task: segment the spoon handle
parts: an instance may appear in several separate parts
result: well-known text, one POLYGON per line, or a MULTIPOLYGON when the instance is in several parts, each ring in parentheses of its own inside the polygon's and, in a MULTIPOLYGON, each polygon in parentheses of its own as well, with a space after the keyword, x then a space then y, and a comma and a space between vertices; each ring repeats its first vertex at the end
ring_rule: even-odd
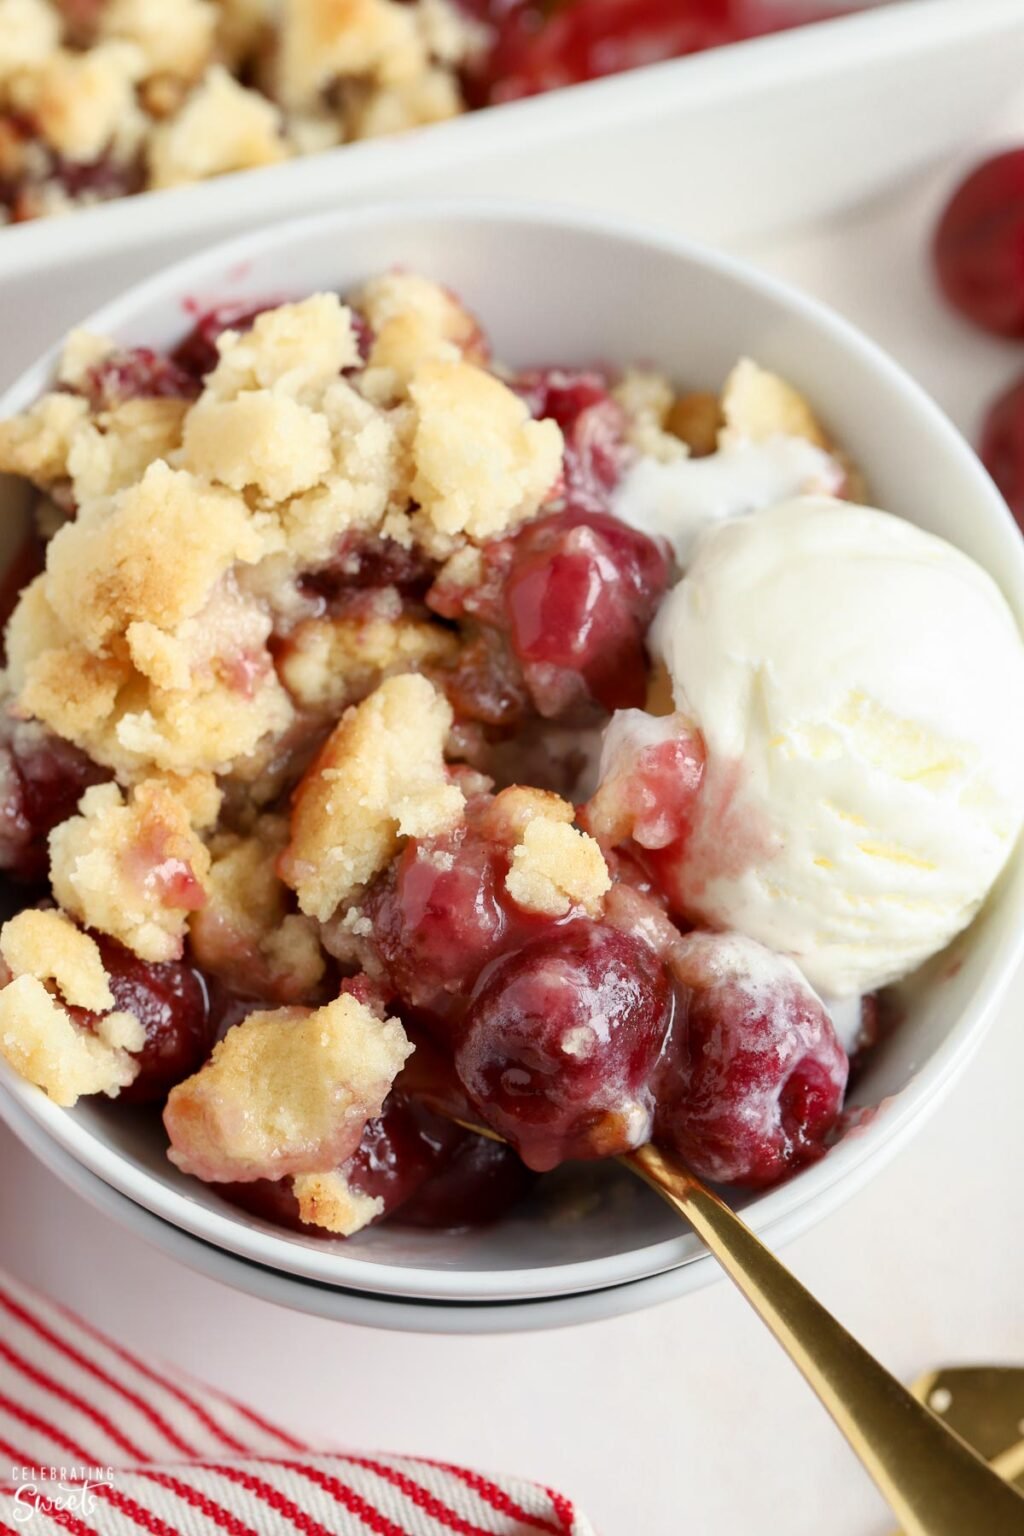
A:
POLYGON ((908 1536, 1024 1536, 1024 1499, 892 1376, 814 1298, 723 1201, 673 1158, 649 1144, 621 1159, 685 1217, 779 1341, 820 1398, 902 1524, 908 1536))

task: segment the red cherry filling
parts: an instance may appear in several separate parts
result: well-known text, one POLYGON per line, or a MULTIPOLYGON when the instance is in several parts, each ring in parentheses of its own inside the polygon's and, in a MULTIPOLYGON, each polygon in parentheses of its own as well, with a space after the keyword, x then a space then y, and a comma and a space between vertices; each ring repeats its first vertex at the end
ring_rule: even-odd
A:
POLYGON ((36 722, 17 722, 0 712, 0 868, 25 881, 44 878, 48 867, 47 837, 52 828, 73 814, 85 789, 110 777, 75 746, 52 734, 36 722))
MULTIPOLYGON (((245 333, 260 315, 288 301, 280 299, 269 299, 262 303, 254 305, 241 302, 227 302, 210 308, 200 313, 192 328, 170 354, 172 362, 196 379, 201 379, 213 370, 219 360, 217 341, 226 329, 245 333)), ((364 317, 353 309, 351 320, 363 363, 368 356, 372 339, 370 329, 364 317)))
POLYGON ((471 0, 468 7, 483 15, 497 27, 494 45, 470 78, 470 98, 474 105, 502 102, 601 77, 807 22, 806 7, 785 8, 765 0, 571 0, 555 8, 530 0, 471 0))
POLYGON ((486 639, 473 651, 471 670, 456 672, 456 699, 472 710, 476 698, 484 700, 484 709, 473 717, 492 724, 515 718, 523 695, 515 686, 514 662, 538 714, 558 719, 595 703, 605 710, 638 706, 645 696, 647 669, 643 638, 669 578, 668 553, 653 540, 606 514, 565 512, 530 523, 512 539, 493 542, 484 552, 484 576, 478 587, 459 594, 439 583, 427 595, 428 605, 445 617, 477 620, 486 639))
POLYGON ((646 945, 600 923, 577 919, 496 962, 478 983, 455 1054, 456 1070, 467 1093, 491 1126, 515 1146, 527 1166, 542 1172, 567 1159, 611 1156, 648 1139, 653 1105, 650 1083, 671 1023, 670 988, 664 969, 646 945))
POLYGON ((170 354, 171 362, 197 381, 213 370, 219 359, 216 342, 223 332, 229 329, 240 332, 247 331, 257 317, 280 302, 271 300, 256 306, 238 302, 222 304, 211 308, 200 314, 192 328, 170 354))
POLYGON ((980 456, 1007 502, 1019 526, 1024 530, 1024 377, 1015 383, 991 405, 984 422, 980 446, 980 456))
POLYGON ((943 212, 934 237, 933 254, 940 287, 950 303, 976 325, 1000 335, 1024 337, 1024 148, 997 155, 976 167, 958 187, 943 212))
MULTIPOLYGON (((130 1011, 140 1022, 147 1036, 141 1050, 131 1053, 141 1066, 138 1075, 129 1086, 121 1090, 118 1101, 134 1104, 161 1102, 172 1087, 196 1071, 207 1056, 212 1043, 209 1000, 206 984, 198 971, 184 961, 158 963, 143 961, 112 939, 94 932, 115 1001, 115 1010, 130 1011)), ((70 1010, 79 1023, 92 1028, 94 1016, 77 1009, 70 1010)))
POLYGON ((466 822, 447 835, 411 841, 391 869, 369 892, 362 909, 373 925, 372 944, 395 989, 405 1003, 441 1022, 456 1018, 464 1011, 469 991, 485 964, 546 921, 521 912, 505 897, 504 880, 509 866, 508 851, 478 831, 472 811, 466 822))
POLYGON ((597 513, 576 521, 569 514, 530 525, 517 540, 516 556, 504 591, 510 641, 541 714, 561 714, 581 678, 587 694, 608 711, 640 705, 646 690, 644 636, 668 578, 668 558, 655 542, 608 516, 597 513))
POLYGON ((175 363, 173 359, 145 347, 118 349, 87 371, 83 391, 93 412, 111 409, 127 401, 144 398, 176 398, 188 400, 196 397, 200 387, 196 379, 175 363))
POLYGON ((521 395, 534 417, 555 419, 564 435, 563 465, 565 501, 570 510, 581 512, 607 512, 610 493, 621 478, 629 453, 625 440, 626 417, 620 405, 611 395, 606 377, 598 372, 550 369, 526 372, 513 381, 513 387, 521 395))
MULTIPOLYGON (((397 1092, 389 1096, 381 1115, 368 1123, 359 1148, 341 1170, 354 1191, 383 1200, 383 1209, 375 1221, 393 1218, 418 1227, 453 1228, 482 1225, 495 1220, 524 1195, 533 1179, 511 1149, 472 1135, 397 1092)), ((334 1234, 302 1220, 291 1179, 217 1186, 229 1201, 276 1225, 327 1238, 334 1234)))
POLYGON ((692 831, 705 769, 705 750, 700 736, 682 726, 678 716, 658 718, 635 714, 618 716, 609 729, 606 744, 618 730, 623 737, 623 751, 612 753, 601 786, 581 813, 581 821, 605 847, 633 844, 633 851, 653 874, 674 867, 692 831), (628 742, 631 729, 637 732, 636 744, 628 742), (651 743, 643 746, 644 735, 651 743))
POLYGON ((702 1178, 756 1187, 771 1184, 824 1153, 826 1139, 840 1114, 849 1066, 825 1008, 790 962, 740 935, 693 933, 680 940, 671 963, 682 988, 672 1053, 659 1081, 656 1140, 677 1152, 702 1178))
POLYGON ((468 1133, 458 1144, 447 1162, 428 1177, 399 1209, 396 1218, 398 1224, 422 1228, 451 1230, 484 1226, 496 1221, 526 1196, 536 1179, 511 1147, 468 1133))

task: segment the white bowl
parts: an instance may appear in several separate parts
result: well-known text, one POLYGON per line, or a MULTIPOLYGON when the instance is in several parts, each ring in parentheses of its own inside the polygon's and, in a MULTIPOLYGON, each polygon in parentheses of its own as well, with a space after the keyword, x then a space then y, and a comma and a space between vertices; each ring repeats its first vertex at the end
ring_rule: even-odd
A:
POLYGON ((531 1301, 477 1302, 400 1299, 375 1295, 308 1279, 257 1264, 197 1238, 148 1211, 92 1173, 66 1151, 1 1087, 0 1115, 27 1148, 68 1187, 98 1211, 168 1257, 207 1277, 265 1301, 330 1320, 391 1331, 455 1335, 536 1332, 593 1322, 647 1308, 701 1287, 717 1277, 713 1266, 692 1263, 643 1280, 587 1292, 531 1301))
MULTIPOLYGON (((193 305, 346 288, 373 272, 399 262, 448 282, 481 316, 500 357, 512 363, 649 360, 693 387, 717 385, 737 357, 746 353, 791 378, 812 400, 837 438, 866 471, 876 502, 957 543, 994 574, 1020 618, 1024 611, 1024 547, 1003 502, 968 447, 924 393, 880 351, 832 312, 733 260, 673 238, 586 216, 519 206, 434 204, 364 208, 256 232, 164 272, 84 322, 125 342, 165 346, 183 334, 193 305)), ((453 1301, 522 1301, 624 1285, 686 1264, 707 1272, 711 1261, 654 1196, 616 1168, 592 1167, 583 1175, 591 1200, 540 1197, 488 1230, 454 1236, 383 1225, 346 1242, 287 1235, 224 1204, 214 1188, 183 1177, 167 1163, 159 1129, 109 1102, 86 1101, 67 1113, 5 1069, 7 1090, 54 1140, 94 1174, 174 1225, 254 1262, 326 1283, 386 1296, 453 1301)), ((754 1229, 778 1237, 803 1229, 835 1206, 883 1164, 938 1102, 979 1042, 1024 945, 1024 867, 1016 859, 978 923, 907 989, 904 1023, 875 1053, 853 1100, 880 1108, 826 1157, 782 1186, 744 1202, 754 1229)), ((24 375, 0 403, 2 416, 24 407, 46 388, 55 361, 51 353, 24 375)))

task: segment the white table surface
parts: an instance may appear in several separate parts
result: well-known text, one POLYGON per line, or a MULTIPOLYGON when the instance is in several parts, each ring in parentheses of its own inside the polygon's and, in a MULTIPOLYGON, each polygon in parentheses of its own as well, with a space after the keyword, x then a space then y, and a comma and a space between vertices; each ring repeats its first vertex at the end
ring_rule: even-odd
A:
MULTIPOLYGON (((259 1407, 317 1443, 395 1449, 529 1475, 564 1488, 586 1508, 604 1536, 879 1536, 891 1527, 880 1501, 813 1397, 742 1300, 724 1282, 652 1311, 554 1334, 476 1339, 393 1335, 315 1320, 242 1296, 178 1266, 85 1207, 0 1128, 0 1263, 78 1309, 134 1349, 170 1359, 259 1407)), ((877 1181, 785 1252, 793 1269, 893 1371, 908 1379, 936 1364, 1024 1361, 1024 1128, 1019 1104, 1024 1074, 1024 972, 978 1057, 938 1114, 877 1181)), ((932 177, 824 228, 747 249, 758 261, 832 302, 892 351, 970 434, 987 395, 1024 365, 1024 347, 1003 346, 975 336, 942 309, 931 292, 923 252, 934 211, 957 168, 947 165, 932 177)), ((1024 95, 993 129, 992 139, 1024 135, 1024 95)), ((5 315, 3 375, 26 348, 5 315)))

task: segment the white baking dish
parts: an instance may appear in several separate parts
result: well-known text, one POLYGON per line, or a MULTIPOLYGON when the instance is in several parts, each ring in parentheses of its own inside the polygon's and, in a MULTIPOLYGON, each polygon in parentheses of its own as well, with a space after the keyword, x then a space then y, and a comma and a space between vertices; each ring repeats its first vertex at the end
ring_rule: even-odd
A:
POLYGON ((0 384, 10 379, 73 320, 139 277, 217 236, 295 214, 388 195, 490 195, 536 197, 664 223, 715 242, 813 218, 888 184, 966 141, 1024 76, 1024 3, 1020 0, 901 0, 847 16, 504 106, 396 138, 355 144, 284 165, 113 203, 67 217, 0 230, 0 384))

